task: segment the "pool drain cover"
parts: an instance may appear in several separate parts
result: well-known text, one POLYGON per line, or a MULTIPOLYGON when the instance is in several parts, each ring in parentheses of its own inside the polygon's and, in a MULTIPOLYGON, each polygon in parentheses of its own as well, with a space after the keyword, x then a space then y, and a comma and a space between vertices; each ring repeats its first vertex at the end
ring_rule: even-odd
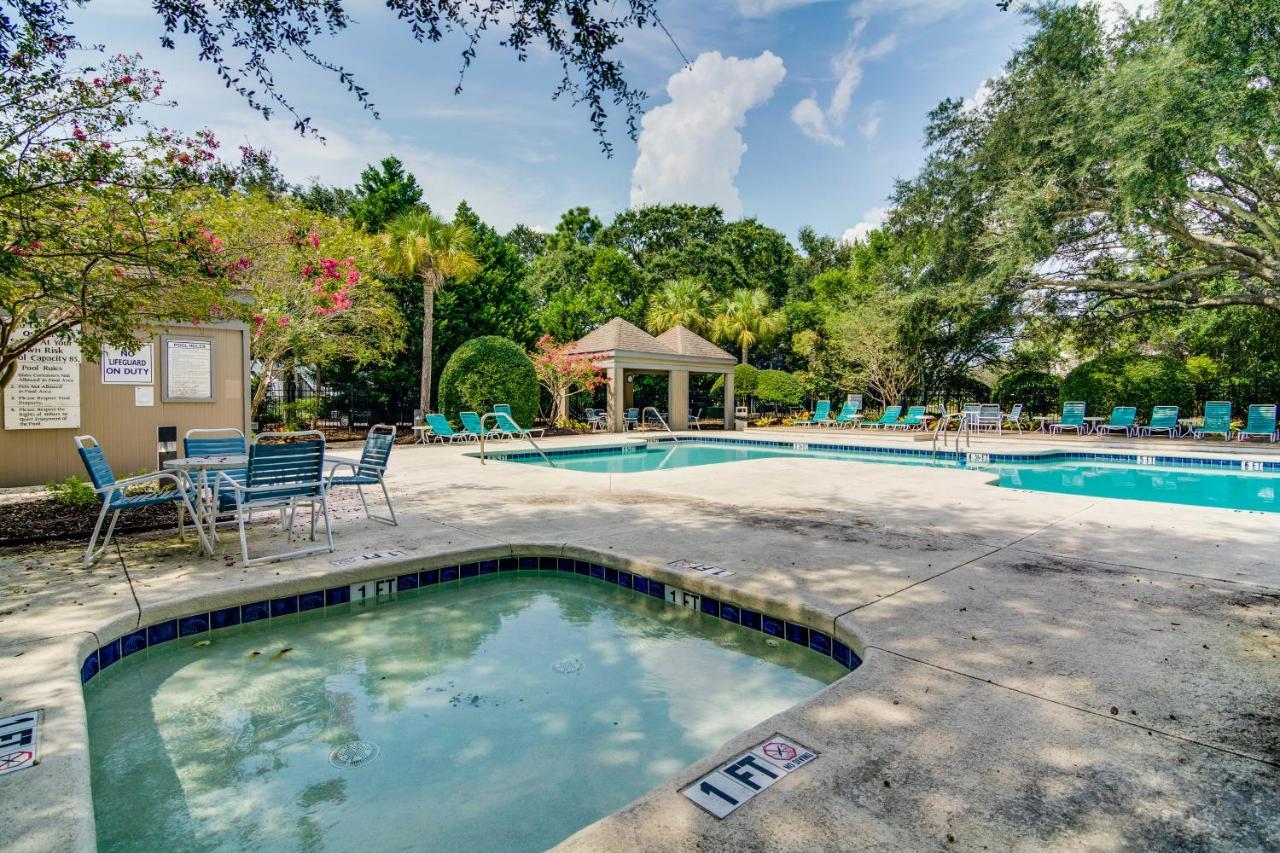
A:
POLYGON ((568 675, 581 673, 583 665, 580 659, 575 658, 558 661, 552 665, 553 670, 558 673, 568 675))
POLYGON ((342 768, 358 768, 372 761, 379 755, 380 749, 376 744, 363 740, 355 740, 344 745, 332 751, 329 761, 332 766, 342 768))

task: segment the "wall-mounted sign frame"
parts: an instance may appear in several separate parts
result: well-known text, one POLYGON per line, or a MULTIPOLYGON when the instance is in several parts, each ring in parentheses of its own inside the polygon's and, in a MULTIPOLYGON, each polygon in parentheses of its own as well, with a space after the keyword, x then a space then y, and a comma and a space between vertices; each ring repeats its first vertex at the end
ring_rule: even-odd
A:
POLYGON ((215 343, 213 338, 204 336, 176 335, 162 335, 161 346, 163 357, 163 375, 162 402, 213 402, 215 382, 215 343))
POLYGON ((144 343, 132 350, 124 350, 106 345, 102 347, 101 359, 102 384, 152 385, 155 380, 154 346, 150 343, 144 343))

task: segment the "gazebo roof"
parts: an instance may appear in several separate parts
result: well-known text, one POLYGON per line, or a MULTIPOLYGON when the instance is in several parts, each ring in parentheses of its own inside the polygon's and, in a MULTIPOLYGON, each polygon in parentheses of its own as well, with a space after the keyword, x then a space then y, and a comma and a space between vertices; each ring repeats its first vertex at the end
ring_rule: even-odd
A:
POLYGON ((656 338, 621 317, 615 317, 607 323, 589 333, 571 345, 569 351, 574 353, 600 355, 621 352, 683 358, 696 361, 722 361, 737 362, 735 357, 682 326, 676 326, 656 338))

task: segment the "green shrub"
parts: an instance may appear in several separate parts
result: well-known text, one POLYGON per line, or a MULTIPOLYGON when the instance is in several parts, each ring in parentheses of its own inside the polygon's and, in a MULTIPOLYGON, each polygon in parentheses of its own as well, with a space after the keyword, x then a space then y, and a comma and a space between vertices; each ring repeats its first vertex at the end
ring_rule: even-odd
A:
POLYGON ((755 393, 756 398, 763 403, 774 405, 799 405, 803 399, 804 391, 802 383, 793 375, 784 371, 774 370, 761 370, 758 375, 755 393))
POLYGON ((1244 416, 1249 405, 1257 403, 1280 403, 1280 361, 1272 360, 1258 363, 1248 368, 1232 373, 1223 373, 1209 383, 1211 399, 1231 400, 1235 415, 1244 416))
POLYGON ((1059 396, 1060 401, 1078 400, 1086 402, 1090 414, 1106 416, 1114 406, 1136 406, 1142 418, 1149 417, 1151 409, 1157 405, 1177 405, 1185 412, 1191 412, 1195 404, 1195 381, 1182 362, 1172 358, 1140 355, 1111 355, 1085 362, 1071 371, 1062 383, 1059 396))
POLYGON ((50 481, 46 484, 46 489, 50 497, 59 504, 70 509, 80 509, 95 505, 98 501, 98 497, 91 484, 82 477, 75 475, 71 475, 62 482, 50 481))
POLYGON ((295 431, 311 428, 314 423, 323 413, 326 407, 326 399, 319 397, 314 397, 295 400, 281 405, 281 415, 286 430, 295 431))
MULTIPOLYGON (((757 386, 760 370, 748 364, 737 364, 734 369, 734 389, 736 398, 746 398, 756 393, 757 386)), ((717 397, 723 395, 724 383, 723 375, 716 379, 711 388, 711 394, 717 397)))
POLYGON ((520 426, 531 426, 538 412, 539 386, 534 366, 523 348, 512 340, 496 336, 484 336, 467 341, 455 350, 441 374, 438 393, 440 410, 456 422, 459 411, 491 412, 495 404, 508 404, 511 408, 513 418, 520 426))
POLYGON ((1024 405, 1024 411, 1028 414, 1049 414, 1057 409, 1061 380, 1050 373, 1033 370, 1018 370, 1005 375, 998 380, 993 389, 994 401, 1006 409, 1020 403, 1024 405))

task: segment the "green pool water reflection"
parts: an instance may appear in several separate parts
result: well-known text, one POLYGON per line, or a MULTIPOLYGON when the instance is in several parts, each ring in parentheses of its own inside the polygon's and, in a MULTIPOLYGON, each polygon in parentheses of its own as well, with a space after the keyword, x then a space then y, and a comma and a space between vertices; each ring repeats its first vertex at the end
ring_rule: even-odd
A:
POLYGON ((581 577, 504 575, 401 595, 400 600, 336 614, 290 616, 214 633, 210 645, 197 649, 189 636, 126 658, 86 685, 94 803, 99 846, 104 851, 207 850, 541 850, 618 808, 743 730, 803 699, 846 673, 834 660, 716 619, 581 577), (378 756, 360 767, 333 767, 332 752, 357 741, 377 746, 378 756))

